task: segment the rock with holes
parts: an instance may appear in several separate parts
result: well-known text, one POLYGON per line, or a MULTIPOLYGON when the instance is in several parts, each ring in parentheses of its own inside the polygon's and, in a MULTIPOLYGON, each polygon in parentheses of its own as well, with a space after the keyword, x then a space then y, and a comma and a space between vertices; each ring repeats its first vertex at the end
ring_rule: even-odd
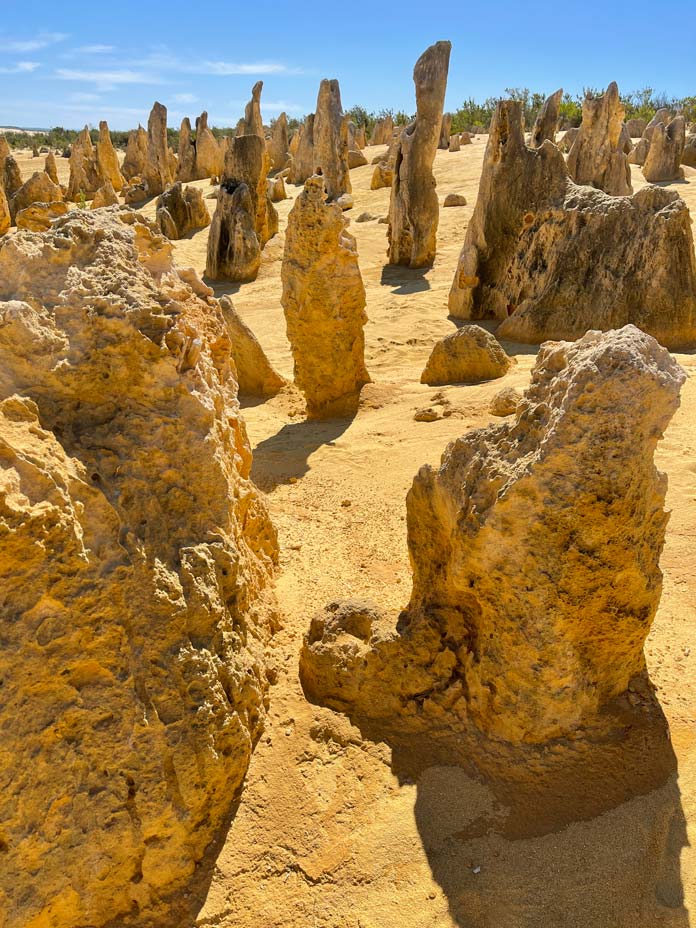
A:
POLYGON ((282 301, 294 363, 295 381, 306 398, 308 417, 315 418, 354 414, 357 408, 361 388, 370 381, 364 362, 365 291, 359 267, 355 239, 349 234, 339 204, 327 201, 322 176, 310 177, 289 214, 281 274, 283 288, 282 301))
POLYGON ((451 42, 438 42, 423 53, 414 66, 413 78, 416 90, 417 115, 414 121, 402 131, 395 155, 393 184, 391 191, 388 237, 388 260, 390 264, 419 268, 430 266, 435 258, 439 210, 436 184, 432 169, 438 144, 447 80, 451 42))
POLYGON ((268 692, 263 651, 276 620, 268 585, 277 556, 277 539, 264 505, 249 476, 252 455, 239 408, 229 339, 217 302, 201 295, 172 268, 171 245, 146 221, 133 212, 73 210, 45 233, 21 231, 0 241, 0 431, 4 451, 0 473, 3 636, 0 766, 6 779, 0 798, 3 850, 0 890, 2 919, 7 928, 40 924, 57 928, 191 924, 195 919, 196 886, 212 868, 211 856, 227 828, 254 746, 262 731, 268 692))
POLYGON ((590 185, 616 196, 623 196, 632 193, 630 167, 621 145, 624 111, 620 98, 617 84, 612 82, 604 94, 597 96, 586 95, 583 104, 583 116, 582 123, 568 156, 568 169, 573 180, 580 185, 590 185))
POLYGON ((256 230, 261 247, 278 232, 278 215, 268 195, 267 177, 268 173, 268 156, 263 139, 254 133, 230 139, 225 156, 223 179, 235 183, 244 183, 248 188, 253 202, 256 230))
POLYGON ((607 329, 633 322, 669 347, 696 344, 696 261, 688 209, 677 193, 658 187, 646 187, 629 197, 612 197, 589 186, 577 186, 569 176, 563 156, 548 140, 540 149, 529 149, 524 142, 521 107, 515 100, 498 103, 486 151, 477 201, 465 238, 449 298, 450 313, 456 318, 475 320, 490 317, 499 320, 497 336, 535 344, 549 338, 577 338, 589 329, 607 329))
MULTIPOLYGON (((439 467, 422 466, 407 497, 407 530, 414 585, 407 609, 391 620, 377 607, 362 602, 334 602, 313 619, 301 654, 301 680, 310 698, 360 718, 380 719, 393 731, 428 731, 488 738, 487 744, 538 745, 591 732, 627 737, 626 710, 615 704, 640 679, 647 685, 643 646, 660 599, 662 577, 659 564, 668 516, 664 509, 667 480, 653 465, 654 449, 677 407, 684 373, 671 356, 650 336, 629 325, 607 333, 589 332, 575 343, 547 343, 539 352, 530 385, 509 421, 469 432, 446 447, 439 467)), ((486 745, 479 753, 487 763, 486 745)))
POLYGON ((351 190, 348 161, 348 120, 343 114, 339 84, 337 80, 321 80, 317 101, 313 130, 314 152, 313 150, 314 172, 323 174, 327 197, 332 200, 351 190))
POLYGON ((255 202, 249 186, 243 182, 229 180, 221 183, 218 191, 216 208, 210 227, 207 249, 206 275, 213 280, 248 281, 256 279, 261 261, 261 246, 257 235, 255 202))
POLYGON ((201 190, 190 186, 184 187, 178 182, 170 187, 158 198, 156 208, 156 219, 161 232, 171 240, 176 240, 184 238, 192 233, 210 225, 211 220, 201 190))

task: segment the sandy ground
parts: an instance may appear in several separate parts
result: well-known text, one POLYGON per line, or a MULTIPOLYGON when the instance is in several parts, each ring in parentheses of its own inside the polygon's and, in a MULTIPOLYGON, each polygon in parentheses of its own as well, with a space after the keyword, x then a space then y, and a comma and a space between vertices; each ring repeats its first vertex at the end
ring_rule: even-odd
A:
MULTIPOLYGON (((658 451, 658 464, 669 476, 668 506, 672 511, 663 561, 665 593, 646 648, 649 668, 670 727, 679 772, 660 788, 591 819, 548 829, 541 836, 510 838, 499 824, 507 814, 486 786, 454 766, 427 766, 414 781, 395 774, 391 748, 365 739, 344 717, 306 702, 298 681, 298 651, 312 613, 332 599, 358 595, 397 610, 408 602, 410 578, 405 536, 405 494, 422 463, 437 463, 448 440, 489 422, 488 401, 503 385, 526 386, 536 349, 504 342, 519 364, 502 380, 482 385, 432 389, 418 383, 433 341, 453 330, 445 300, 476 195, 485 141, 479 139, 459 153, 438 152, 435 169, 441 201, 449 191, 465 194, 468 206, 441 210, 437 262, 426 274, 385 267, 386 225, 352 222, 367 294, 366 362, 374 382, 364 389, 359 414, 352 420, 306 423, 294 392, 244 408, 254 455, 253 477, 264 491, 280 537, 282 555, 277 590, 284 623, 271 658, 278 670, 266 732, 254 754, 242 799, 210 880, 196 887, 202 905, 196 925, 211 928, 518 928, 565 926, 584 928, 682 928, 696 924, 696 434, 696 355, 677 355, 690 377, 683 390, 682 403, 658 451), (413 421, 416 408, 440 402, 450 415, 432 423, 413 421)), ((280 298, 280 268, 289 200, 279 204, 280 234, 267 245, 258 280, 241 286, 216 286, 216 293, 233 293, 235 304, 281 373, 291 378, 292 368, 280 298)), ((371 165, 351 171, 356 216, 365 211, 386 216, 389 190, 370 191, 371 165)), ((175 245, 178 263, 204 272, 206 229, 175 245)), ((674 186, 696 214, 696 171, 686 168, 686 181, 674 186)), ((23 174, 40 164, 35 158, 18 158, 23 174)), ((633 166, 634 190, 644 184, 641 172, 633 166)))

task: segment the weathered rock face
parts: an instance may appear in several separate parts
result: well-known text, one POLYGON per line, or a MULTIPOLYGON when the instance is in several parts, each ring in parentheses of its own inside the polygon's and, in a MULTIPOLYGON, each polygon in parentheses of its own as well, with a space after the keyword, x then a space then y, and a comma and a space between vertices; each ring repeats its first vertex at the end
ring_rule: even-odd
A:
POLYGON ((390 201, 388 236, 388 260, 390 264, 407 266, 415 268, 430 266, 435 258, 439 208, 435 180, 432 169, 437 149, 446 89, 451 42, 438 42, 426 50, 416 63, 413 74, 416 90, 417 112, 415 121, 403 130, 396 151, 393 182, 390 201))
POLYGON ((459 134, 455 134, 450 137, 448 149, 451 152, 456 152, 460 151, 461 147, 460 142, 460 138, 459 134))
POLYGON ((92 143, 88 127, 86 125, 72 145, 70 159, 70 176, 67 193, 67 199, 74 202, 84 197, 90 200, 103 182, 97 161, 96 151, 92 143))
POLYGON ((375 166, 371 180, 371 190, 375 190, 392 186, 394 178, 394 165, 386 160, 378 162, 375 166))
POLYGON ((671 122, 670 110, 666 108, 659 108, 656 112, 652 119, 648 123, 643 134, 643 138, 647 139, 650 143, 654 131, 657 126, 662 125, 666 126, 671 122))
POLYGON ((136 177, 143 177, 147 161, 148 143, 148 134, 142 126, 138 126, 138 130, 134 130, 129 133, 125 157, 121 170, 123 175, 126 180, 131 180, 136 177))
POLYGON ((375 146, 385 144, 390 144, 394 133, 394 125, 392 116, 388 114, 382 118, 376 120, 370 140, 370 145, 375 146))
POLYGON ((116 192, 120 191, 124 185, 125 181, 120 169, 117 154, 113 146, 107 122, 101 121, 99 127, 99 139, 96 144, 96 154, 99 172, 104 182, 109 182, 116 192))
POLYGON ((16 216, 16 224, 18 229, 40 232, 49 230, 56 219, 68 213, 68 205, 64 200, 48 203, 35 203, 18 212, 16 216))
POLYGON ((684 173, 680 166, 685 145, 686 137, 686 126, 684 117, 678 116, 667 125, 660 123, 653 128, 648 151, 642 169, 644 177, 651 183, 663 181, 671 181, 683 178, 684 173))
POLYGON ((256 231, 261 247, 278 232, 278 215, 269 197, 267 188, 268 156, 263 139, 256 135, 243 135, 230 140, 225 157, 223 180, 244 183, 249 189, 252 199, 256 231))
POLYGON ((686 137, 684 149, 682 155, 681 164, 696 168, 696 134, 691 134, 686 137))
POLYGON ((2 185, 0 185, 0 235, 4 235, 10 228, 12 224, 12 219, 10 211, 9 204, 2 185))
POLYGON ((649 139, 643 138, 639 139, 628 155, 628 160, 629 164, 643 165, 646 159, 650 145, 649 139))
POLYGON ((570 127, 558 141, 557 145, 560 151, 566 154, 569 153, 579 133, 579 127, 570 127))
POLYGON ((224 164, 224 152, 208 125, 208 114, 204 111, 196 120, 195 167, 196 179, 204 179, 221 175, 224 164))
POLYGON ((193 232, 208 226, 211 222, 201 189, 190 187, 183 188, 181 183, 177 182, 167 189, 157 200, 156 217, 158 225, 162 233, 172 240, 181 239, 193 232))
POLYGON ((361 125, 356 126, 354 136, 355 144, 357 149, 361 151, 365 148, 367 144, 365 126, 361 124, 361 125))
POLYGON ((535 148, 539 148, 543 143, 547 139, 555 144, 556 131, 560 114, 560 105, 562 101, 563 93, 563 89, 561 88, 547 98, 537 116, 531 134, 530 147, 535 148))
POLYGON ((640 118, 632 118, 626 121, 626 126, 628 133, 631 138, 641 138, 643 135, 647 126, 647 120, 640 118))
POLYGON ((568 168, 571 176, 577 184, 594 186, 611 195, 622 196, 632 193, 630 169, 626 156, 620 144, 624 115, 617 84, 612 82, 604 94, 596 97, 586 96, 583 105, 583 120, 568 157, 568 168))
POLYGON ((282 300, 294 363, 295 381, 306 398, 308 417, 315 418, 352 414, 356 411, 361 387, 370 381, 364 362, 365 292, 359 268, 355 240, 348 232, 339 204, 326 201, 323 177, 310 177, 289 214, 281 276, 283 285, 282 300))
POLYGON ((256 231, 256 211, 250 188, 245 183, 233 180, 225 180, 219 186, 216 209, 211 223, 207 249, 206 276, 214 280, 250 281, 257 277, 261 259, 261 248, 256 231))
POLYGON ((505 375, 514 362, 505 352, 493 335, 477 325, 466 325, 436 342, 420 379, 421 383, 432 385, 440 385, 456 383, 474 383, 496 379, 505 375))
POLYGON ((589 329, 609 329, 632 323, 650 333, 667 346, 688 345, 696 342, 696 262, 688 210, 676 193, 657 187, 646 187, 630 197, 615 198, 588 187, 577 187, 570 178, 562 155, 550 142, 535 151, 524 145, 521 107, 514 101, 502 101, 496 110, 486 151, 476 208, 469 224, 449 298, 449 311, 455 318, 474 319, 493 317, 502 320, 496 334, 515 340, 535 343, 550 338, 577 338, 589 329))
POLYGON ((272 203, 280 202, 287 199, 287 195, 282 175, 277 176, 272 178, 268 178, 267 183, 267 193, 272 203))
POLYGON ((449 146, 449 140, 451 135, 452 115, 448 113, 442 115, 441 120, 439 137, 438 142, 438 147, 441 149, 447 150, 449 146))
POLYGON ((237 380, 240 394, 265 397, 275 396, 286 384, 285 380, 274 370, 256 337, 252 331, 240 317, 229 297, 224 295, 220 301, 220 308, 226 324, 231 344, 231 354, 235 364, 237 380))
POLYGON ((323 79, 321 83, 318 95, 313 130, 313 173, 323 174, 328 199, 333 200, 345 193, 351 193, 351 187, 348 163, 348 137, 347 120, 343 113, 342 108, 339 84, 337 80, 323 79))
POLYGON ((633 143, 627 128, 625 124, 623 124, 621 130, 619 141, 619 149, 628 155, 633 149, 633 143))
POLYGON ((363 152, 357 149, 349 149, 347 158, 349 170, 351 170, 355 168, 367 165, 368 161, 363 152))
POLYGON ((271 132, 269 153, 270 157, 270 169, 274 171, 281 171, 287 166, 289 157, 288 123, 286 113, 282 112, 275 122, 271 132))
POLYGON ((59 185, 56 159, 53 153, 50 152, 45 156, 44 169, 54 184, 59 185))
POLYGON ((90 208, 96 209, 119 204, 118 196, 111 182, 107 180, 95 193, 90 208))
POLYGON ((260 100, 263 87, 263 81, 258 81, 252 89, 252 95, 250 100, 245 107, 245 114, 238 126, 237 135, 257 135, 263 140, 265 136, 260 107, 260 100))
POLYGON ((35 203, 51 203, 63 200, 63 192, 60 186, 54 184, 45 171, 36 171, 9 200, 10 210, 13 220, 18 213, 35 203))
POLYGON ((196 180, 196 146, 193 140, 192 135, 191 123, 189 117, 184 117, 181 123, 179 140, 177 173, 176 178, 178 182, 187 183, 196 180))
POLYGON ((192 882, 206 870, 205 853, 224 829, 263 721, 266 692, 263 651, 272 618, 265 588, 278 550, 273 528, 249 476, 251 455, 239 409, 224 322, 214 301, 202 299, 172 270, 169 244, 133 213, 73 211, 45 234, 20 232, 0 242, 0 301, 0 369, 0 430, 5 450, 0 484, 4 527, 1 540, 4 645, 0 657, 3 686, 0 767, 6 780, 0 799, 3 846, 0 898, 6 928, 181 924, 193 921, 186 902, 192 882))
POLYGON ((167 140, 167 108, 156 101, 149 116, 147 136, 147 156, 143 175, 149 196, 156 196, 160 194, 172 183, 173 179, 169 157, 169 150, 167 140))
POLYGON ((667 479, 654 469, 654 449, 677 406, 684 372, 653 338, 630 326, 604 334, 591 331, 576 343, 550 343, 541 348, 529 388, 510 421, 470 432, 447 446, 439 468, 421 467, 407 499, 408 542, 413 572, 412 597, 396 628, 374 608, 336 602, 313 621, 301 655, 301 681, 311 697, 359 717, 383 718, 406 729, 472 730, 512 744, 541 744, 586 729, 598 731, 613 725, 622 738, 611 705, 645 669, 643 645, 661 597, 660 559, 668 516, 663 509, 667 479))
POLYGON ((304 183, 313 173, 314 167, 314 114, 308 114, 295 136, 297 140, 290 169, 289 182, 296 185, 304 183))

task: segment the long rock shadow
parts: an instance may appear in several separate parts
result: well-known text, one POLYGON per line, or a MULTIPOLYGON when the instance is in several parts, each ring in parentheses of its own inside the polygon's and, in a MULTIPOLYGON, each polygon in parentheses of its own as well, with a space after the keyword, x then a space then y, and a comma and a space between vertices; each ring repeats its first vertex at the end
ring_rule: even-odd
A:
POLYGON ((261 489, 267 492, 291 478, 300 478, 310 469, 308 459, 321 445, 330 445, 348 429, 355 417, 354 416, 321 420, 304 420, 287 424, 276 434, 258 444, 253 450, 253 460, 251 478, 261 489))
POLYGON ((385 265, 382 270, 380 284, 392 288, 392 292, 399 295, 404 295, 426 291, 430 289, 430 283, 425 276, 432 268, 424 268, 412 269, 400 266, 385 265))
POLYGON ((684 906, 679 854, 688 841, 677 776, 677 761, 670 742, 668 726, 656 697, 645 689, 637 706, 622 696, 608 708, 609 728, 573 741, 565 739, 543 745, 513 746, 487 740, 476 734, 437 730, 413 734, 370 720, 352 718, 369 740, 386 742, 392 749, 392 770, 402 784, 416 784, 415 820, 433 877, 447 897, 451 917, 459 928, 528 928, 581 925, 585 928, 689 928, 689 914, 684 906))

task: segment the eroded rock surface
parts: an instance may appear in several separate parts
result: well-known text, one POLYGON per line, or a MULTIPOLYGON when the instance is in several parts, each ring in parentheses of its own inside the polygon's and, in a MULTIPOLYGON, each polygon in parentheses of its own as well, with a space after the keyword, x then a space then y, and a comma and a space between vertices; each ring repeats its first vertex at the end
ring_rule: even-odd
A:
POLYGON ((683 116, 678 116, 667 125, 658 123, 653 129, 648 150, 642 167, 643 175, 648 182, 653 183, 664 181, 673 181, 683 178, 684 174, 681 165, 686 138, 686 124, 683 116))
POLYGON ((160 229, 169 239, 174 240, 180 239, 195 231, 207 227, 211 221, 201 190, 193 187, 184 187, 178 182, 166 190, 157 200, 156 217, 160 229))
POLYGON ((648 186, 630 197, 611 197, 601 191, 573 184, 559 149, 547 142, 534 151, 524 144, 521 107, 516 101, 501 101, 496 110, 487 147, 477 202, 470 222, 449 297, 450 312, 456 319, 498 318, 498 335, 525 342, 540 342, 548 338, 577 338, 590 329, 610 329, 633 322, 669 347, 696 343, 696 263, 688 208, 675 192, 648 186))
POLYGON ((147 139, 147 157, 144 169, 144 178, 148 196, 159 196, 172 182, 174 177, 170 160, 167 138, 167 108, 156 101, 151 111, 148 122, 147 139))
POLYGON ((289 178, 290 183, 297 185, 304 183, 314 173, 314 114, 308 114, 293 139, 297 141, 293 147, 289 178))
POLYGON ((327 196, 331 200, 351 191, 348 161, 348 133, 347 120, 343 113, 341 99, 339 81, 323 79, 318 94, 313 129, 314 160, 313 173, 321 173, 324 177, 327 196))
POLYGON ((0 875, 0 907, 5 928, 191 924, 191 890, 207 869, 206 852, 225 828, 263 722, 267 686, 263 650, 274 620, 266 589, 277 551, 275 532, 249 475, 251 453, 238 407, 228 334, 215 301, 199 297, 172 269, 170 244, 133 212, 74 210, 45 233, 18 232, 0 242, 0 328, 0 432, 3 441, 1 546, 4 645, 0 652, 2 738, 0 748, 3 866, 0 875))
POLYGON ((253 203, 256 231, 261 247, 278 232, 278 215, 269 197, 267 181, 269 159, 263 139, 254 133, 230 139, 225 157, 224 172, 224 180, 235 183, 244 183, 249 189, 253 203))
POLYGON ((421 383, 432 385, 441 385, 455 383, 475 383, 499 378, 505 375, 514 362, 506 353, 495 337, 478 325, 465 325, 436 342, 420 379, 421 383))
POLYGON ((249 281, 256 279, 261 261, 261 247, 256 230, 256 212, 251 190, 246 183, 235 181, 223 181, 218 190, 216 209, 211 223, 207 248, 206 275, 213 280, 226 279, 234 281, 249 281))
POLYGON ((621 134, 623 125, 624 111, 620 98, 617 84, 612 81, 604 94, 595 97, 588 95, 584 98, 582 124, 570 150, 568 161, 569 173, 577 184, 594 186, 611 195, 629 195, 632 191, 630 169, 626 155, 621 146, 621 134))
POLYGON ((562 87, 547 98, 542 107, 535 121, 531 134, 530 147, 537 148, 541 146, 547 139, 555 144, 556 131, 558 124, 560 112, 560 106, 563 95, 562 87))
POLYGON ((147 131, 139 125, 137 130, 133 130, 129 133, 125 157, 124 161, 121 167, 121 172, 126 180, 131 180, 136 177, 143 177, 147 161, 148 141, 147 131))
POLYGON ((439 219, 439 205, 432 168, 438 144, 447 80, 451 42, 438 42, 423 53, 414 67, 413 78, 416 90, 417 113, 415 121, 402 131, 396 150, 393 183, 391 192, 388 233, 388 263, 418 268, 430 266, 435 259, 437 230, 439 219))
POLYGON ((102 120, 99 125, 99 138, 96 144, 96 157, 100 175, 103 181, 110 183, 114 190, 118 193, 124 185, 125 181, 120 169, 117 154, 113 146, 107 122, 102 120))
POLYGON ((91 140, 89 130, 86 125, 72 145, 70 159, 70 175, 67 193, 67 199, 74 202, 82 198, 91 199, 96 191, 102 186, 103 180, 98 166, 96 150, 91 140))
POLYGON ((589 732, 626 736, 616 702, 646 674, 643 646, 662 593, 659 560, 668 517, 664 509, 666 479, 653 464, 654 450, 677 406, 685 372, 651 336, 629 326, 607 333, 591 332, 575 343, 547 343, 539 352, 531 383, 510 421, 470 432, 446 447, 440 466, 420 469, 407 498, 407 532, 413 575, 412 599, 396 625, 375 607, 361 603, 333 603, 313 620, 301 656, 301 680, 310 697, 358 718, 379 719, 400 730, 465 733, 475 731, 499 743, 534 745, 589 732))
POLYGON ((359 267, 355 239, 349 233, 339 204, 327 201, 323 177, 310 177, 289 214, 281 275, 283 287, 282 300, 287 326, 287 332, 294 360, 295 382, 305 396, 309 418, 354 414, 358 406, 360 389, 370 381, 364 362, 365 291, 359 267))

